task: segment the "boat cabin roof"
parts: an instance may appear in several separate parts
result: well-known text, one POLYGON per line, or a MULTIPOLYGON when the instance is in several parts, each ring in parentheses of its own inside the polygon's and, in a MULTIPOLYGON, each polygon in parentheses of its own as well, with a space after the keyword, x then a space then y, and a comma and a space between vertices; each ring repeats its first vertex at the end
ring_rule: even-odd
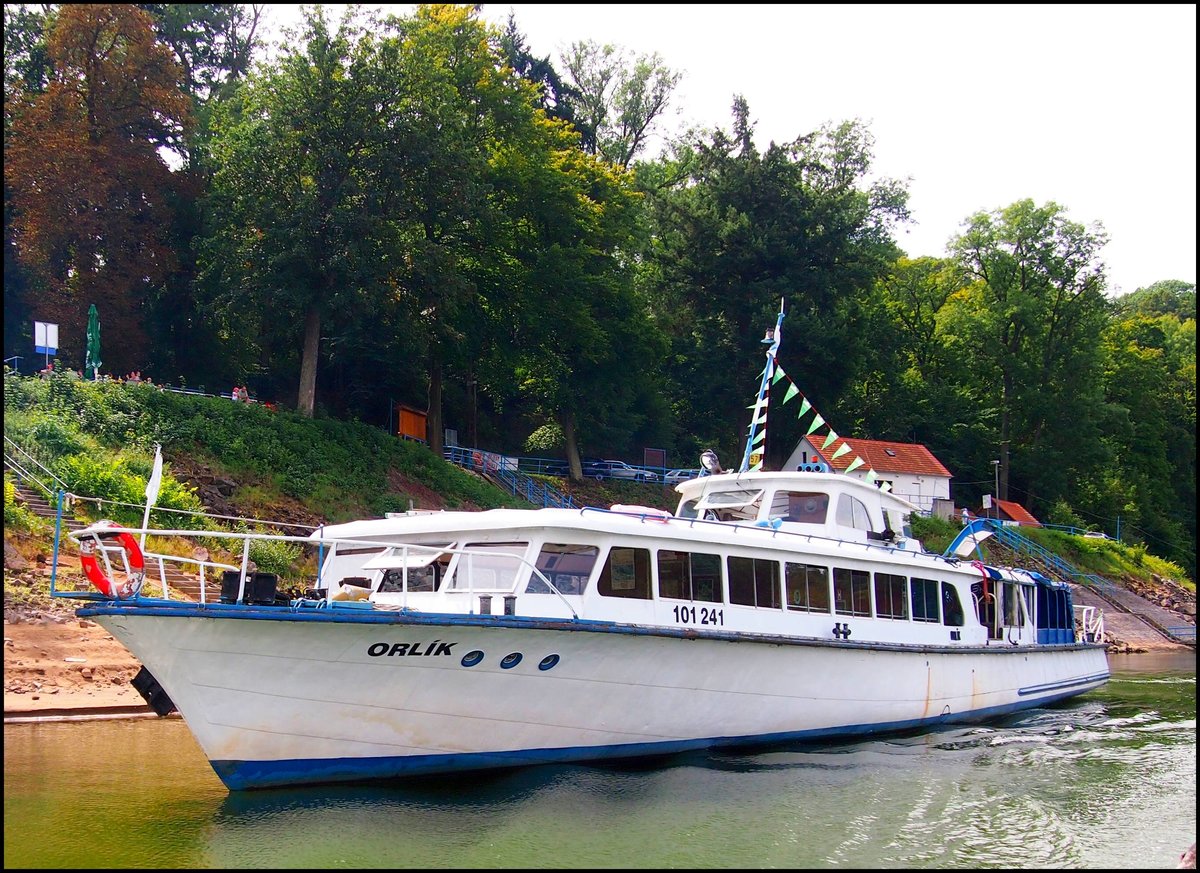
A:
POLYGON ((919 509, 916 505, 869 482, 844 474, 789 471, 771 472, 724 473, 696 478, 679 483, 675 487, 685 501, 696 499, 700 505, 722 503, 727 506, 737 502, 749 503, 755 499, 754 495, 769 491, 822 491, 832 494, 848 493, 870 505, 906 514, 919 509))

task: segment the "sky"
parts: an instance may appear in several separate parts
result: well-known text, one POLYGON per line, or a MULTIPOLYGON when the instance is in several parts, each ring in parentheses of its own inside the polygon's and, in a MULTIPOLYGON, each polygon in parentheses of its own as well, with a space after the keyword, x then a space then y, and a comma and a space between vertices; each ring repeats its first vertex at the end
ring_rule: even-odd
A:
MULTIPOLYGON (((571 43, 585 40, 622 47, 631 55, 658 55, 665 66, 682 74, 673 109, 661 126, 664 137, 695 126, 730 129, 734 95, 746 98, 760 152, 772 142, 787 142, 827 124, 859 119, 874 136, 874 175, 906 180, 913 222, 897 229, 897 242, 910 257, 946 255, 947 242, 975 212, 996 210, 1023 199, 1057 203, 1074 223, 1102 225, 1110 240, 1099 253, 1106 266, 1111 297, 1166 279, 1196 282, 1196 4, 1037 5, 493 4, 483 4, 482 18, 503 26, 511 11, 533 54, 555 60, 571 43)), ((268 5, 267 22, 273 27, 298 21, 298 5, 268 5)), ((402 15, 414 5, 362 4, 402 15)))

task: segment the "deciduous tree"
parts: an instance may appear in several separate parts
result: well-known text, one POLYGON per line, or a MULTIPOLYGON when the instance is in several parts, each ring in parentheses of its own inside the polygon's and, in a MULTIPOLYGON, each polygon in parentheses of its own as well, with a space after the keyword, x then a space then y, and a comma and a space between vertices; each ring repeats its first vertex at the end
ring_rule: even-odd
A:
POLYGON ((38 289, 37 317, 60 323, 65 360, 82 359, 84 324, 89 303, 97 303, 108 335, 123 338, 105 357, 114 370, 139 365, 138 352, 146 345, 141 312, 146 293, 174 268, 175 258, 168 241, 172 176, 160 150, 177 147, 190 120, 187 98, 179 88, 180 70, 167 49, 156 41, 148 14, 128 4, 86 4, 61 7, 46 46, 55 71, 44 92, 21 95, 14 109, 11 136, 6 137, 5 182, 10 191, 16 253, 38 289))

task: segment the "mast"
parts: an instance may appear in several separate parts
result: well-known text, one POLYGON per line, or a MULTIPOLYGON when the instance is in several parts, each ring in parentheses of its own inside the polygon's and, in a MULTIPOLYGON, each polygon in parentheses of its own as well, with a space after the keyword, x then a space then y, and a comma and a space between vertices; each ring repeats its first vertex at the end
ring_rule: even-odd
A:
POLYGON ((769 392, 776 370, 776 357, 781 343, 782 333, 781 327, 784 314, 784 299, 781 297, 780 308, 775 327, 767 330, 762 342, 768 345, 766 352, 766 362, 751 417, 744 453, 739 472, 757 471, 762 469, 763 460, 765 456, 769 392))

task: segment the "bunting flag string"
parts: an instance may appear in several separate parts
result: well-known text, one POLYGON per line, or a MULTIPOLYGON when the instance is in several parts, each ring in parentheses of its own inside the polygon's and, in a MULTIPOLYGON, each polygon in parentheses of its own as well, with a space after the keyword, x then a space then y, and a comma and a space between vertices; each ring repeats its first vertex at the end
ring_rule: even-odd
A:
MULTIPOLYGON (((776 355, 780 344, 783 308, 782 301, 775 328, 767 332, 762 342, 768 345, 765 365, 759 374, 760 382, 759 391, 754 403, 747 407, 752 413, 741 470, 761 470, 765 454, 766 426, 769 409, 771 387, 786 378, 788 386, 780 405, 785 405, 798 395, 802 400, 796 419, 803 419, 810 411, 814 415, 804 436, 810 437, 826 423, 825 419, 812 405, 808 399, 779 364, 776 355)), ((819 449, 823 453, 840 440, 840 444, 829 458, 831 462, 853 450, 850 444, 830 426, 819 449)), ((878 475, 861 456, 855 455, 843 472, 848 473, 867 465, 865 480, 873 484, 878 483, 878 475)), ((887 483, 880 483, 878 487, 885 491, 891 490, 887 483)))
MULTIPOLYGON (((788 386, 780 405, 784 405, 798 395, 802 400, 796 419, 802 419, 810 411, 814 412, 814 417, 807 430, 805 436, 809 436, 826 424, 824 417, 816 411, 808 399, 776 360, 771 360, 766 367, 774 365, 774 371, 770 378, 770 384, 776 384, 782 379, 787 378, 788 386)), ((853 450, 848 443, 830 427, 821 446, 822 453, 841 438, 842 442, 830 457, 831 461, 853 450)), ((862 466, 868 466, 865 476, 866 480, 873 484, 878 480, 878 474, 861 456, 856 455, 843 472, 848 473, 862 466)), ((760 420, 756 404, 748 408, 756 410, 751 426, 765 420, 765 409, 760 420)), ((891 488, 885 484, 880 486, 885 492, 891 488)), ((765 376, 768 368, 764 369, 760 376, 765 376)), ((767 399, 764 394, 761 399, 767 399)), ((755 444, 760 440, 756 438, 755 444)))

